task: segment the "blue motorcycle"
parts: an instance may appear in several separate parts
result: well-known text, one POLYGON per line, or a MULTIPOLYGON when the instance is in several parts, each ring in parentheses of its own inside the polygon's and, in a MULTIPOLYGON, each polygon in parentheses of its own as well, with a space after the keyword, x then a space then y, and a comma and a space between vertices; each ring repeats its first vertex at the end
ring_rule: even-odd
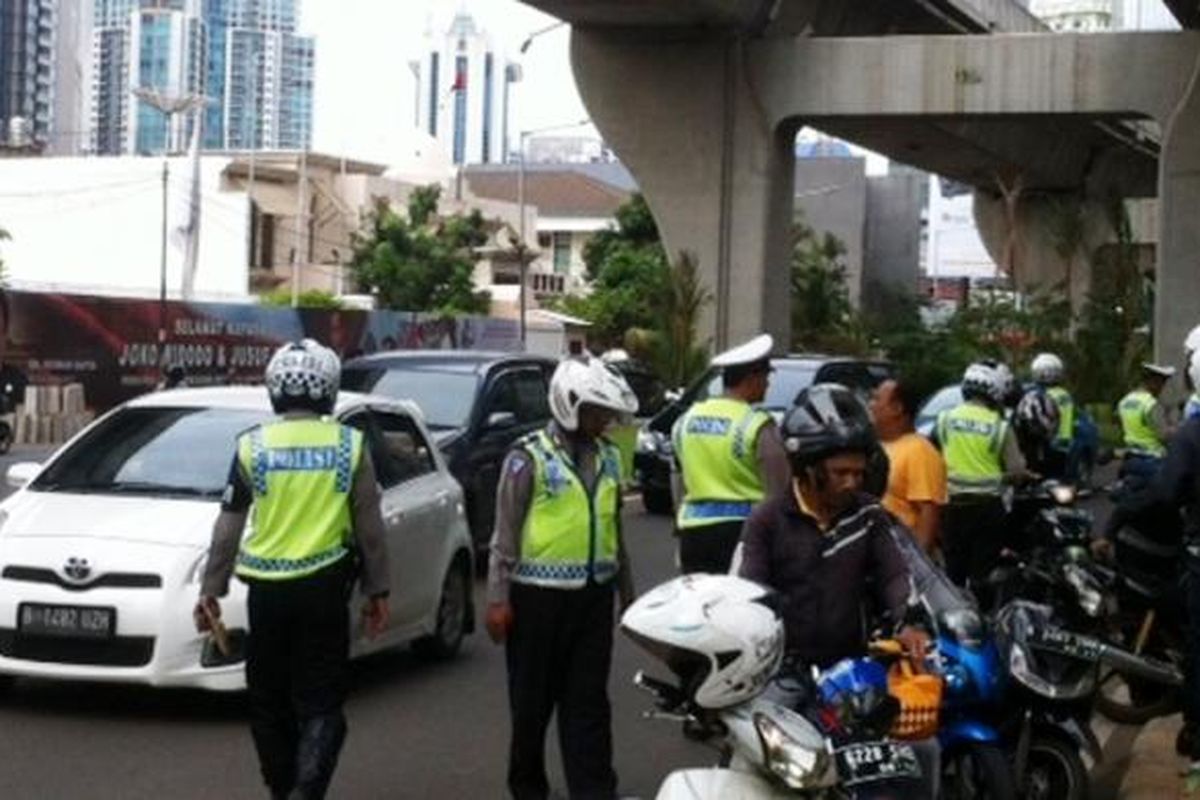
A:
POLYGON ((941 722, 938 737, 941 748, 942 797, 946 800, 966 800, 970 798, 982 798, 986 800, 1011 800, 1017 796, 1011 765, 1000 731, 991 723, 1003 697, 1005 672, 996 646, 977 612, 968 607, 939 614, 936 623, 936 651, 933 658, 945 681, 941 722))

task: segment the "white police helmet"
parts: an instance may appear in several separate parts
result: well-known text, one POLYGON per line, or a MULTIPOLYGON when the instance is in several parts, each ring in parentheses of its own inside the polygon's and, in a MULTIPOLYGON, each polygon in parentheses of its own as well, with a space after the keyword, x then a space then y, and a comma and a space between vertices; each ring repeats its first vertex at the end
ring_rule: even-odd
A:
POLYGON ((265 371, 265 383, 274 408, 278 412, 293 410, 311 410, 320 413, 331 413, 335 405, 340 379, 341 363, 336 353, 312 339, 306 338, 300 341, 288 343, 279 348, 272 357, 265 371))

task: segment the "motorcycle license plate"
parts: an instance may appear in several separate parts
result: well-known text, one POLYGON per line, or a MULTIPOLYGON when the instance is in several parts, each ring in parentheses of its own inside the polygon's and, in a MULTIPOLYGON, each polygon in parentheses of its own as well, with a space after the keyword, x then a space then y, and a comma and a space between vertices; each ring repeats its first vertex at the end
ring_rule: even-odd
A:
POLYGON ((893 742, 865 742, 848 745, 834 750, 839 778, 844 786, 853 786, 867 783, 900 779, 920 779, 922 774, 919 762, 912 745, 893 742))

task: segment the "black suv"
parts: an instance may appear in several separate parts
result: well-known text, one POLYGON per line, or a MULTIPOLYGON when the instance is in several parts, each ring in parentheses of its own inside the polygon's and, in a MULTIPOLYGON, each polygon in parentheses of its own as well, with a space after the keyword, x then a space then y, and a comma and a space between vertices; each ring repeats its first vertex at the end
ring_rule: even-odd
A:
POLYGON ((551 359, 522 354, 463 351, 424 351, 388 351, 348 361, 342 370, 342 389, 415 401, 422 412, 425 422, 446 460, 450 470, 464 489, 467 516, 477 551, 487 549, 495 516, 495 498, 501 463, 507 451, 518 438, 547 425, 551 415, 548 403, 548 383, 557 363, 551 359))
MULTIPOLYGON (((678 398, 658 411, 639 432, 635 456, 635 473, 646 509, 652 513, 671 514, 673 507, 672 491, 670 478, 674 454, 670 437, 673 425, 680 416, 695 403, 722 392, 721 374, 717 368, 710 368, 678 398)), ((767 394, 760 406, 774 413, 777 419, 791 406, 800 391, 816 383, 839 383, 855 391, 865 402, 874 388, 892 374, 892 366, 886 362, 861 360, 852 358, 817 355, 794 355, 772 359, 773 372, 767 394)))

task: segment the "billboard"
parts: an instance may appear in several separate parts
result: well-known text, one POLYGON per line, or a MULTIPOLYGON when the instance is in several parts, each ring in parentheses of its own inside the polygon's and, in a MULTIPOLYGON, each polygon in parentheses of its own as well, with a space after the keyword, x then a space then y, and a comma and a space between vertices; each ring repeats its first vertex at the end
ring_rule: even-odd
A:
POLYGON ((509 351, 520 350, 519 327, 515 321, 478 317, 448 317, 408 312, 277 308, 257 305, 167 301, 164 320, 165 342, 159 342, 160 307, 157 300, 8 291, 0 295, 3 337, 0 345, 1 381, 12 388, 19 403, 25 386, 82 384, 86 409, 95 414, 158 386, 168 365, 183 366, 190 386, 261 382, 264 367, 275 349, 285 342, 309 336, 331 347, 345 359, 387 349, 475 349, 509 351))

